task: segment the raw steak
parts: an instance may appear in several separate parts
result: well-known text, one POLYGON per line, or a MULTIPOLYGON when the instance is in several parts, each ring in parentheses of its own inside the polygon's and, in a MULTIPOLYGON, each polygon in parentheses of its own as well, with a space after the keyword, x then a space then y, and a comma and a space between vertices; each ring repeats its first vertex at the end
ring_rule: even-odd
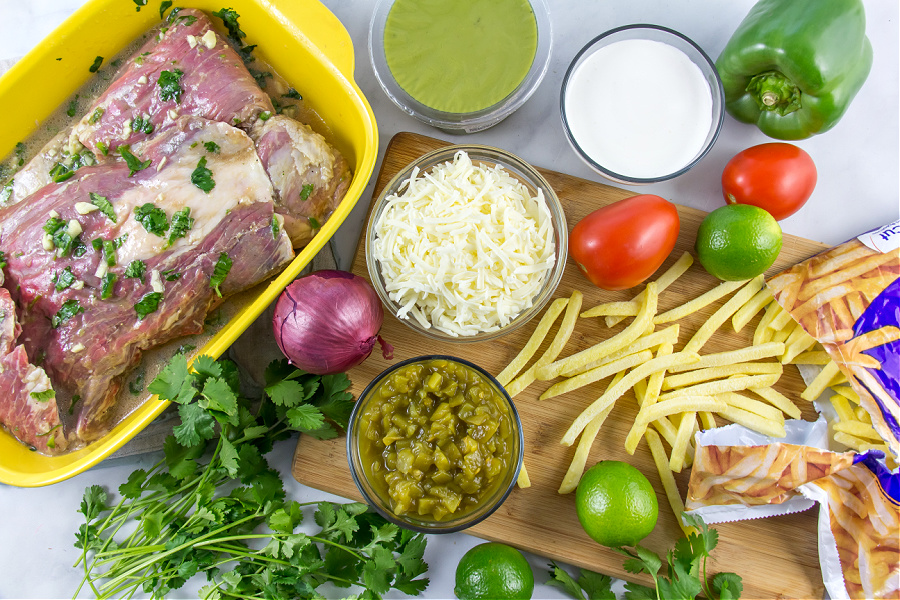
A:
POLYGON ((110 154, 120 145, 130 145, 146 139, 169 125, 180 116, 190 115, 227 123, 249 130, 262 113, 275 113, 270 99, 257 84, 234 49, 213 31, 209 18, 200 10, 184 9, 175 14, 173 19, 138 50, 122 73, 93 104, 75 128, 75 132, 83 144, 97 155, 104 154, 102 143, 110 154), (136 123, 150 123, 145 128, 136 123))
POLYGON ((33 361, 38 357, 57 389, 80 396, 77 411, 77 437, 89 442, 106 432, 106 420, 128 371, 139 361, 142 351, 174 338, 201 331, 207 314, 224 296, 254 285, 277 270, 293 257, 290 242, 273 211, 273 190, 248 135, 230 125, 195 117, 182 117, 149 141, 133 147, 138 161, 151 161, 148 167, 133 173, 123 161, 81 168, 66 182, 48 185, 30 196, 28 202, 0 210, 0 249, 7 255, 7 287, 22 310, 22 342, 33 361), (46 243, 55 218, 63 223, 83 245, 46 243), (176 214, 187 208, 193 221, 182 237, 172 237, 176 214), (216 289, 212 278, 224 252, 233 266, 216 289), (137 219, 146 212, 160 216, 168 231, 153 234, 153 218, 137 219), (116 221, 100 210, 91 210, 99 197, 107 199, 116 221), (144 264, 143 277, 127 277, 134 262, 144 264), (105 286, 110 297, 101 297, 105 286))
POLYGON ((325 222, 340 202, 350 185, 350 168, 343 156, 320 135, 304 124, 284 116, 278 115, 264 122, 258 122, 251 133, 256 142, 256 150, 276 191, 275 212, 284 216, 284 226, 296 249, 306 245, 325 222))

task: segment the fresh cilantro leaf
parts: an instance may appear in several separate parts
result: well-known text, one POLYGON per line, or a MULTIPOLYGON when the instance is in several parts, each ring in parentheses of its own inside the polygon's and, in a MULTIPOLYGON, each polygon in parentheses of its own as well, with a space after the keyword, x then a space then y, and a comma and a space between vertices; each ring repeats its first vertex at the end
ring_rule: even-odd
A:
POLYGON ((216 292, 219 297, 223 296, 218 286, 222 285, 231 269, 232 265, 232 259, 223 251, 219 256, 215 265, 213 273, 210 279, 210 285, 216 292))
POLYGON ((76 282, 76 278, 72 271, 70 266, 56 274, 54 278, 55 288, 58 292, 68 288, 76 282))
POLYGON ((85 309, 82 307, 76 299, 68 299, 63 304, 58 312, 52 317, 51 322, 53 328, 57 328, 61 325, 80 313, 83 313, 85 309))
POLYGON ((301 201, 306 201, 310 196, 314 190, 314 186, 311 184, 304 184, 301 189, 299 196, 301 201))
POLYGON ((152 508, 142 515, 142 522, 141 520, 144 535, 151 540, 156 538, 159 536, 162 529, 162 518, 163 516, 161 512, 149 512, 152 508))
POLYGON ((218 378, 222 377, 222 368, 221 364, 210 356, 200 355, 194 362, 192 366, 196 374, 203 380, 207 378, 218 378))
POLYGON ((136 12, 140 11, 141 7, 146 6, 148 2, 148 0, 133 0, 136 6, 136 12))
POLYGON ((626 600, 661 600, 657 595, 656 590, 642 585, 628 582, 625 585, 626 592, 624 596, 626 600))
POLYGON ((236 396, 226 382, 218 378, 208 378, 204 383, 199 406, 205 410, 209 411, 214 418, 221 423, 229 423, 236 426, 238 420, 238 409, 236 396))
POLYGON ((205 150, 210 153, 216 153, 216 154, 220 152, 220 146, 216 142, 212 141, 208 141, 204 143, 205 150))
POLYGON ((165 454, 165 461, 171 475, 178 479, 183 480, 194 475, 198 468, 197 459, 201 457, 205 451, 205 446, 202 444, 190 447, 180 444, 174 435, 170 435, 165 438, 163 449, 165 454))
POLYGON ((712 589, 715 594, 719 596, 720 600, 739 600, 740 596, 743 591, 742 580, 739 576, 733 573, 722 572, 715 575, 712 580, 712 589))
POLYGON ((98 207, 100 211, 110 219, 113 223, 117 222, 115 210, 108 198, 95 193, 91 192, 89 194, 92 204, 98 207))
POLYGON ((227 438, 222 438, 221 443, 219 458, 222 464, 222 466, 231 478, 237 477, 239 462, 239 456, 235 447, 227 438))
POLYGON ((13 180, 9 179, 2 187, 0 190, 0 206, 6 205, 12 197, 13 187, 13 180))
POLYGON ((146 269, 146 264, 140 260, 132 260, 125 270, 124 275, 125 278, 135 278, 140 279, 142 283, 146 269))
POLYGON ((173 433, 177 441, 184 446, 196 446, 202 442, 213 438, 215 434, 215 421, 209 413, 197 404, 180 404, 178 411, 182 422, 173 428, 173 433))
POLYGON ((93 62, 89 68, 89 72, 96 73, 99 69, 103 63, 104 57, 100 56, 96 56, 93 62))
POLYGON ((213 12, 212 14, 222 20, 224 25, 228 31, 229 38, 241 45, 241 40, 246 37, 246 34, 242 31, 238 22, 240 15, 236 11, 231 8, 224 8, 213 12))
POLYGON ((307 404, 303 404, 289 409, 286 414, 289 422, 291 426, 301 431, 314 431, 322 428, 325 424, 324 417, 317 407, 307 404))
POLYGON ((102 283, 101 288, 101 299, 106 299, 110 298, 113 294, 114 286, 118 276, 114 273, 107 272, 101 280, 102 283))
POLYGON ((80 400, 81 399, 80 395, 74 394, 70 402, 70 405, 68 411, 69 415, 73 415, 77 404, 80 400))
POLYGON ((51 399, 55 398, 55 391, 52 389, 42 391, 38 392, 30 392, 30 397, 34 400, 38 402, 46 402, 51 399))
POLYGON ((301 95, 297 90, 292 87, 290 87, 287 93, 283 94, 282 93, 282 97, 300 100, 303 99, 301 95))
POLYGON ((182 275, 181 273, 177 272, 173 269, 169 269, 161 272, 162 278, 166 281, 175 281, 179 279, 182 275))
POLYGON ((180 81, 184 73, 178 69, 174 69, 170 71, 165 70, 161 72, 158 80, 158 84, 160 89, 160 99, 165 102, 174 99, 176 104, 180 104, 183 91, 180 85, 180 81))
POLYGON ((311 228, 314 229, 318 229, 322 226, 321 225, 315 217, 310 216, 308 219, 311 228))
POLYGON ((186 359, 183 354, 176 354, 166 365, 148 387, 149 392, 158 395, 160 399, 174 402, 180 404, 185 404, 191 402, 197 393, 194 387, 195 376, 189 372, 186 359))
POLYGON ((378 547, 371 553, 377 558, 365 562, 362 569, 363 583, 366 589, 380 596, 386 593, 390 590, 389 579, 394 566, 393 556, 386 548, 378 547))
POLYGON ((198 188, 208 194, 215 186, 215 182, 213 178, 213 172, 206 167, 207 161, 206 157, 204 155, 198 162, 197 166, 191 175, 191 182, 198 188))
POLYGON ((79 512, 85 516, 88 522, 95 519, 103 512, 110 508, 106 505, 108 497, 104 489, 98 485, 93 485, 85 490, 80 507, 79 512))
POLYGON ((265 392, 274 403, 279 406, 292 407, 308 400, 319 387, 319 381, 315 378, 308 378, 303 381, 291 380, 282 380, 266 387, 265 392))
POLYGON ((133 499, 139 498, 143 492, 143 485, 147 478, 147 472, 142 469, 138 469, 129 475, 127 482, 119 486, 119 492, 123 497, 133 499))
POLYGON ((582 569, 577 583, 585 590, 588 600, 616 600, 616 597, 611 588, 612 584, 612 580, 609 576, 582 569))
POLYGON ((135 310, 138 316, 139 320, 141 320, 150 314, 157 311, 160 303, 163 299, 163 294, 160 292, 147 292, 134 306, 135 310))
POLYGON ((118 147, 118 151, 125 161, 126 165, 129 169, 129 177, 131 177, 137 172, 150 167, 152 163, 151 159, 148 159, 143 162, 132 153, 129 145, 122 145, 118 147))
POLYGON ((190 215, 190 207, 185 207, 173 214, 168 239, 168 245, 173 244, 175 240, 185 237, 187 233, 192 227, 194 220, 190 215))
POLYGON ((552 586, 557 587, 563 590, 572 597, 578 600, 585 600, 585 597, 579 584, 573 579, 571 575, 562 568, 558 566, 554 561, 548 565, 549 569, 550 579, 546 582, 552 586))
POLYGON ((160 6, 159 14, 161 19, 165 19, 165 13, 173 4, 173 0, 163 0, 160 6))
POLYGON ((321 376, 321 396, 313 402, 327 418, 333 421, 343 429, 347 428, 350 414, 355 404, 354 396, 345 390, 352 384, 346 374, 342 373, 321 376))
POLYGON ((135 208, 133 213, 135 220, 142 224, 146 231, 160 237, 164 237, 170 226, 165 211, 152 203, 149 202, 135 208))

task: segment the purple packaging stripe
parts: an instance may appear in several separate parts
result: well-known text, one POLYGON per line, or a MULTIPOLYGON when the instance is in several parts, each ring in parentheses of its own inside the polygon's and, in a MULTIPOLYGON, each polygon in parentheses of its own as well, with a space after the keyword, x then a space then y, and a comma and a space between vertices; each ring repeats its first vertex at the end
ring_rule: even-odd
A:
POLYGON ((900 505, 900 472, 896 473, 891 473, 878 459, 884 457, 884 453, 880 451, 869 451, 860 454, 854 458, 854 464, 862 463, 877 477, 881 491, 895 504, 900 505))

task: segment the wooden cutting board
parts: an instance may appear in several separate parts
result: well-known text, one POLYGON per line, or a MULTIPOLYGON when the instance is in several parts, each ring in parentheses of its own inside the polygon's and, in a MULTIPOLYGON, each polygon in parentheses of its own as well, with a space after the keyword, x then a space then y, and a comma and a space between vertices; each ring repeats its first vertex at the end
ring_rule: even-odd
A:
MULTIPOLYGON (((536 400, 550 382, 537 382, 514 399, 524 425, 525 461, 533 486, 527 489, 516 488, 495 514, 466 532, 488 540, 503 542, 546 557, 640 583, 653 585, 648 578, 624 572, 622 556, 591 541, 575 517, 574 494, 561 495, 556 492, 575 450, 561 445, 559 440, 575 416, 604 391, 607 380, 544 402, 536 400)), ((815 508, 804 513, 714 526, 720 539, 707 572, 732 571, 743 577, 744 598, 821 598, 825 594, 818 559, 815 508)), ((381 334, 395 349, 393 361, 383 359, 377 349, 363 364, 349 371, 355 396, 391 362, 425 354, 448 354, 470 359, 497 375, 522 347, 537 324, 537 319, 507 336, 483 343, 440 343, 421 336, 387 313, 381 334)), ((638 409, 632 393, 619 400, 594 442, 587 466, 604 459, 619 459, 633 464, 647 476, 656 489, 660 508, 658 523, 653 533, 641 543, 663 556, 682 534, 668 503, 650 453, 644 441, 630 457, 622 446, 638 409)), ((301 435, 291 470, 298 482, 345 497, 362 499, 350 477, 343 437, 325 442, 301 435)), ((563 203, 569 229, 591 211, 635 193, 551 171, 541 170, 563 203)), ((427 152, 448 143, 411 133, 399 133, 389 143, 374 191, 374 199, 400 169, 427 152)), ((713 288, 718 283, 696 263, 660 296, 659 313, 713 288)), ((603 301, 630 300, 637 291, 607 292, 590 285, 570 259, 555 297, 568 297, 575 288, 583 292, 585 309, 603 301)), ((588 347, 623 329, 625 322, 610 330, 598 319, 581 319, 563 355, 588 347)), ((786 234, 781 253, 769 275, 822 251, 827 246, 786 234)), ((657 273, 661 273, 685 251, 692 250, 697 229, 706 212, 679 206, 681 233, 674 253, 657 273)), ((733 333, 728 322, 703 348, 703 354, 727 350, 749 344, 756 319, 739 334, 733 333)), ((777 388, 799 403, 807 420, 817 418, 811 405, 798 399, 804 385, 795 367, 788 366, 777 388)), ((722 301, 680 321, 679 349, 722 301)), ((362 234, 352 271, 368 279, 362 234)), ((676 476, 682 496, 686 495, 689 469, 676 476)), ((555 326, 544 345, 553 337, 555 326)))

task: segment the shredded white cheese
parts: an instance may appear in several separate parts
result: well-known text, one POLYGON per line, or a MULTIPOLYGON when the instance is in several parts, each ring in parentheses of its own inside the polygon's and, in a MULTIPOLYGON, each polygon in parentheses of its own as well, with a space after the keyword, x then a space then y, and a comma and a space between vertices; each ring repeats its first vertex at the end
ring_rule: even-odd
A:
POLYGON ((488 168, 474 165, 468 155, 461 151, 456 154, 453 161, 437 165, 428 173, 420 174, 417 168, 399 188, 399 195, 391 195, 375 226, 374 257, 379 263, 389 296, 401 307, 396 316, 401 319, 414 318, 425 328, 431 327, 453 336, 469 336, 501 329, 532 304, 555 262, 555 241, 551 215, 541 191, 534 198, 523 183, 499 166, 488 168))

